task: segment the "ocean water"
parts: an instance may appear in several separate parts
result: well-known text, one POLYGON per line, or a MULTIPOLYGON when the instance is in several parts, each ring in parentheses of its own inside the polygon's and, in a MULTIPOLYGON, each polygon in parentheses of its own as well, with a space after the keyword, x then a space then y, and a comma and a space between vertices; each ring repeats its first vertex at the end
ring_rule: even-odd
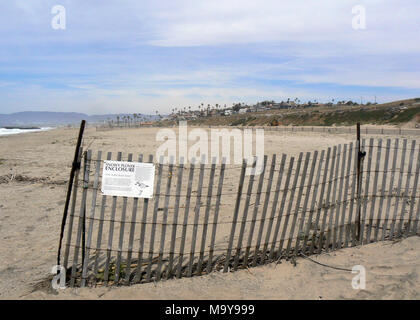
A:
POLYGON ((10 135, 24 133, 37 132, 49 130, 54 129, 51 127, 42 127, 44 128, 36 129, 12 129, 0 128, 0 136, 6 135, 10 135))

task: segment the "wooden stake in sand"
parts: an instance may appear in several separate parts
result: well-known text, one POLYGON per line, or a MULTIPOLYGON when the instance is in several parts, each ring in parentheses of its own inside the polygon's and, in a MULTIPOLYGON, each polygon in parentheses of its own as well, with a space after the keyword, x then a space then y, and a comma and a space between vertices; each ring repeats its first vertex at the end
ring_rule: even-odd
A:
POLYGON ((62 222, 58 250, 57 263, 58 267, 60 265, 60 261, 62 242, 68 211, 73 184, 75 173, 80 167, 80 162, 79 158, 81 145, 84 132, 86 121, 82 119, 79 131, 78 139, 76 145, 73 163, 72 164, 66 198, 65 206, 64 209, 62 222))

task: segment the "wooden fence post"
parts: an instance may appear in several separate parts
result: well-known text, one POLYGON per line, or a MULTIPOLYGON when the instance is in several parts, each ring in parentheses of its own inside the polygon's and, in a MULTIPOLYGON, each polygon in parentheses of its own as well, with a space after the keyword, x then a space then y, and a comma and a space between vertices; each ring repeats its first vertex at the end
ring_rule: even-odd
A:
POLYGON ((74 157, 71 170, 70 175, 67 191, 66 200, 63 215, 60 234, 57 259, 57 265, 60 266, 60 259, 61 253, 62 241, 64 234, 65 225, 67 218, 73 184, 74 179, 76 171, 78 171, 80 167, 80 161, 79 159, 81 151, 80 150, 84 131, 86 122, 85 120, 82 120, 80 126, 79 133, 76 145, 74 157))
POLYGON ((358 200, 356 215, 356 233, 357 241, 360 242, 361 220, 361 204, 360 200, 361 196, 361 176, 362 174, 361 169, 362 161, 364 157, 365 153, 362 154, 361 150, 360 135, 360 123, 357 123, 357 146, 358 150, 357 167, 357 202, 358 200))

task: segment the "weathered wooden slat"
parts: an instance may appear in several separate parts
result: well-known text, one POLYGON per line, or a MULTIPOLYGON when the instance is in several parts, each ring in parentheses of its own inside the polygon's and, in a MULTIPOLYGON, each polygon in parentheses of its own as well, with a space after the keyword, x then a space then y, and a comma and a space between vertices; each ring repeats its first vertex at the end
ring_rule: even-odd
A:
MULTIPOLYGON (((99 259, 102 249, 101 251, 101 247, 103 228, 105 214, 106 204, 107 195, 102 195, 101 208, 100 216, 99 220, 98 231, 96 247, 95 261, 94 265, 94 269, 93 273, 95 277, 95 284, 97 281, 99 263, 99 259)), ((107 155, 107 159, 108 161, 112 159, 112 153, 108 151, 107 155)))
MULTIPOLYGON (((267 210, 269 202, 270 197, 273 178, 276 162, 276 154, 273 154, 272 157, 271 165, 268 179, 266 188, 264 204, 263 206, 259 229, 257 238, 257 242, 255 247, 254 256, 252 264, 252 266, 256 266, 263 232, 267 210)), ((283 154, 283 158, 287 157, 283 154)), ((263 257, 266 254, 264 253, 263 257)), ((284 162, 283 165, 284 167, 284 162)))
POLYGON ((393 191, 394 181, 395 176, 397 159, 399 143, 398 137, 395 141, 393 151, 393 160, 392 164, 391 173, 390 183, 388 189, 389 190, 388 195, 387 207, 385 213, 385 217, 382 229, 382 241, 385 240, 388 223, 389 215, 390 217, 391 205, 393 191))
MULTIPOLYGON (((279 172, 275 195, 271 214, 270 223, 266 232, 266 236, 261 263, 263 263, 266 256, 267 247, 268 247, 270 239, 271 227, 273 220, 274 222, 275 213, 277 206, 277 200, 279 196, 281 185, 284 173, 284 169, 286 161, 286 156, 284 153, 282 156, 281 164, 279 172)), ((273 259, 276 245, 276 239, 277 239, 284 208, 285 200, 289 191, 288 187, 294 162, 292 161, 289 165, 289 172, 287 176, 283 191, 283 195, 279 212, 270 249, 268 259, 273 259)))
POLYGON ((171 277, 172 273, 174 258, 174 253, 176 241, 176 237, 178 222, 179 208, 181 195, 182 185, 184 166, 184 157, 180 157, 180 163, 178 169, 177 184, 175 204, 173 223, 172 228, 170 248, 169 256, 169 260, 166 272, 166 278, 168 279, 171 277))
MULTIPOLYGON (((315 151, 313 155, 311 168, 310 171, 309 176, 309 180, 306 189, 305 197, 302 209, 302 213, 300 218, 300 222, 298 227, 295 245, 294 248, 294 255, 297 256, 299 248, 300 240, 302 236, 305 237, 305 232, 303 232, 306 214, 306 212, 308 205, 309 200, 311 193, 312 185, 316 163, 318 159, 318 151, 315 151)), ((303 190, 303 185, 302 188, 303 190)))
POLYGON ((379 173, 381 153, 382 147, 382 139, 378 139, 377 155, 376 160, 375 169, 374 180, 373 185, 372 196, 369 220, 369 224, 367 230, 366 239, 366 243, 370 243, 371 237, 371 233, 373 222, 376 201, 377 187, 379 173))
MULTIPOLYGON (((310 249, 310 254, 313 254, 315 248, 316 236, 318 233, 318 229, 319 223, 321 219, 321 215, 323 206, 324 198, 324 192, 326 187, 328 174, 329 164, 329 163, 331 156, 331 148, 328 148, 326 157, 325 166, 323 172, 323 180, 321 185, 321 189, 318 201, 318 207, 316 210, 316 217, 314 225, 310 249)), ((322 220, 321 223, 322 225, 322 220)))
POLYGON ((390 154, 391 139, 387 139, 384 163, 382 180, 380 198, 378 210, 378 213, 376 226, 374 234, 374 239, 375 243, 378 239, 378 236, 380 228, 384 200, 385 194, 386 185, 388 169, 389 154, 390 154))
POLYGON ((206 207, 204 220, 201 240, 200 251, 197 268, 196 274, 201 276, 202 271, 202 267, 204 258, 204 254, 207 235, 208 225, 209 216, 211 207, 211 203, 213 192, 213 188, 214 180, 216 165, 216 158, 215 156, 212 160, 212 161, 209 180, 208 186, 208 190, 206 202, 206 207))
POLYGON ((197 194, 194 213, 194 219, 192 237, 190 251, 190 258, 188 266, 187 276, 190 277, 192 276, 193 266, 195 256, 196 238, 197 238, 198 226, 199 219, 201 206, 201 199, 203 182, 205 169, 205 159, 201 159, 199 177, 197 190, 197 194))
MULTIPOLYGON (((297 197, 295 208, 293 216, 292 223, 289 233, 285 256, 289 258, 289 253, 291 249, 291 245, 293 241, 294 232, 296 224, 297 218, 298 218, 301 200, 305 184, 307 171, 310 157, 311 153, 307 151, 304 164, 303 172, 300 179, 300 184, 297 197)), ((292 195, 290 201, 293 201, 293 197, 292 195)), ((278 251, 281 252, 281 249, 278 251)))
MULTIPOLYGON (((411 230, 411 226, 413 215, 414 206, 416 201, 416 195, 418 188, 418 183, 420 172, 420 147, 419 150, 417 160, 417 164, 416 168, 414 184, 410 203, 409 214, 407 229, 408 234, 410 235, 412 231, 411 230)), ((414 235, 416 231, 416 229, 415 228, 413 231, 414 235)))
MULTIPOLYGON (((296 189, 297 183, 302 162, 303 155, 302 151, 299 155, 297 162, 296 171, 295 171, 291 189, 290 190, 290 195, 284 222, 282 231, 280 239, 279 248, 276 254, 275 258, 277 259, 281 257, 282 253, 283 245, 286 239, 286 233, 293 203, 294 194, 296 189)), ((287 190, 288 189, 288 185, 290 178, 290 174, 291 172, 290 167, 293 167, 292 157, 291 159, 288 175, 285 186, 287 190)), ((273 238, 273 242, 275 241, 273 238)))
POLYGON ((360 141, 356 141, 354 150, 353 151, 353 167, 351 191, 349 210, 349 216, 347 221, 347 227, 345 231, 345 236, 344 247, 348 247, 349 241, 352 245, 355 240, 356 236, 354 231, 356 223, 353 222, 353 212, 356 208, 356 213, 355 215, 357 219, 357 199, 355 199, 355 193, 357 189, 358 175, 357 173, 358 171, 359 145, 360 141), (356 207, 355 205, 356 202, 356 207))
MULTIPOLYGON (((321 153, 318 165, 316 177, 314 187, 312 194, 312 196, 308 220, 304 237, 302 244, 302 252, 304 253, 306 252, 307 244, 309 237, 310 230, 313 225, 312 221, 313 219, 314 210, 318 191, 322 168, 324 161, 325 150, 322 150, 321 153)), ((298 242, 296 246, 297 248, 298 246, 298 242)))
POLYGON ((318 253, 321 253, 323 246, 323 240, 325 227, 328 214, 328 211, 331 204, 329 198, 330 200, 332 185, 333 183, 334 171, 337 155, 337 148, 335 145, 333 148, 333 155, 332 155, 330 172, 329 176, 327 192, 325 201, 323 206, 323 215, 321 227, 319 235, 318 244, 318 253))
POLYGON ((195 158, 193 158, 190 165, 187 189, 185 209, 184 214, 182 231, 180 247, 179 254, 177 270, 176 276, 179 278, 181 277, 182 268, 184 251, 185 245, 186 236, 188 220, 189 211, 191 199, 191 194, 194 175, 195 163, 195 158))
POLYGON ((341 167, 340 176, 336 178, 338 180, 339 178, 338 197, 336 201, 335 214, 335 222, 334 227, 332 231, 333 232, 332 241, 331 246, 332 244, 332 250, 335 250, 339 245, 341 248, 341 241, 338 245, 339 237, 339 229, 342 225, 339 225, 340 221, 340 216, 341 204, 344 200, 343 199, 343 192, 344 194, 344 198, 346 197, 343 187, 344 182, 345 178, 345 170, 347 165, 346 160, 347 162, 347 144, 343 144, 343 151, 341 159, 341 167))
POLYGON ((244 256, 244 264, 248 266, 248 259, 252 243, 252 241, 254 233, 256 221, 258 213, 258 209, 260 208, 260 202, 261 194, 263 186, 267 162, 268 157, 265 155, 263 160, 263 164, 262 171, 260 174, 255 201, 253 213, 249 232, 248 236, 247 245, 244 256))
MULTIPOLYGON (((265 241, 263 248, 263 254, 261 258, 261 263, 264 263, 268 246, 269 246, 272 227, 275 217, 275 215, 277 208, 278 199, 280 194, 281 188, 281 184, 283 176, 284 169, 280 169, 279 172, 277 181, 276 186, 271 212, 268 222, 265 241)), ((273 242, 269 254, 269 260, 273 257, 275 246, 273 242)), ((285 190, 286 195, 287 194, 288 190, 285 190)), ((287 156, 283 154, 282 157, 283 157, 287 156)))
MULTIPOLYGON (((117 196, 113 196, 112 199, 112 204, 110 222, 109 226, 108 239, 107 249, 106 254, 106 258, 104 272, 104 281, 105 285, 108 285, 109 277, 109 273, 111 258, 112 249, 113 237, 114 228, 115 216, 117 200, 117 196)), ((122 157, 122 153, 118 151, 117 157, 117 161, 121 161, 122 157)))
POLYGON ((96 206, 97 192, 99 181, 99 176, 101 165, 102 151, 98 151, 97 155, 95 173, 92 193, 91 212, 89 218, 88 234, 87 238, 85 258, 83 262, 83 267, 82 276, 81 287, 85 287, 87 277, 89 260, 91 243, 92 241, 93 225, 95 216, 96 206))
POLYGON ((348 154, 345 176, 344 180, 345 180, 344 186, 342 203, 341 216, 340 228, 337 242, 337 248, 339 249, 343 247, 345 240, 343 238, 345 231, 347 227, 346 221, 347 205, 349 201, 352 201, 351 194, 349 199, 349 187, 350 183, 351 173, 353 154, 353 143, 349 143, 348 154))
POLYGON ((235 232, 238 217, 240 205, 242 194, 243 185, 245 172, 246 170, 246 162, 247 161, 243 160, 241 172, 239 181, 238 186, 237 198, 236 199, 233 217, 231 229, 226 257, 223 272, 228 272, 232 249, 235 232))
POLYGON ((407 144, 407 139, 403 139, 403 145, 401 159, 400 167, 400 171, 397 188, 397 193, 395 199, 394 213, 390 229, 390 239, 388 240, 392 240, 394 237, 394 232, 396 221, 397 220, 399 204, 400 200, 402 183, 404 172, 406 154, 407 144))
MULTIPOLYGON (((121 216, 120 229, 118 247, 117 251, 117 255, 115 271, 115 284, 119 284, 118 283, 120 279, 121 264, 122 256, 123 245, 124 235, 125 225, 127 206, 128 199, 127 197, 123 197, 123 204, 121 216)), ((134 156, 130 153, 129 155, 128 153, 128 162, 132 162, 132 157, 134 156)))
POLYGON ((404 220, 406 205, 409 200, 408 201, 409 190, 412 172, 412 168, 414 157, 414 153, 416 144, 416 140, 412 140, 410 151, 409 162, 407 173, 406 184, 403 198, 402 202, 401 217, 400 217, 397 229, 397 236, 400 237, 401 235, 404 222, 404 220))
MULTIPOLYGON (((83 179, 83 190, 80 210, 78 222, 78 228, 76 242, 74 250, 73 263, 71 273, 70 286, 74 288, 76 278, 76 274, 78 263, 79 253, 79 249, 81 246, 82 231, 84 233, 83 226, 85 222, 86 211, 86 207, 87 189, 89 185, 90 162, 91 160, 91 150, 88 150, 85 154, 84 164, 83 179)), ((85 248, 82 247, 82 253, 85 248)))
POLYGON ((214 249, 215 241, 218 222, 218 218, 223 186, 225 168, 226 160, 225 156, 222 160, 222 162, 219 175, 218 187, 216 197, 216 203, 214 212, 212 229, 210 245, 208 261, 206 269, 207 273, 210 273, 213 267, 212 268, 214 249))
MULTIPOLYGON (((69 218, 67 234, 65 250, 64 254, 63 267, 67 270, 69 254, 70 250, 72 234, 73 234, 73 227, 74 215, 76 206, 78 190, 79 176, 80 172, 80 168, 78 167, 75 171, 75 175, 72 194, 70 213, 69 218)), ((77 163, 81 163, 82 153, 83 155, 82 146, 79 150, 78 158, 77 163)))
POLYGON ((160 249, 159 247, 158 265, 156 271, 156 281, 159 281, 161 278, 161 272, 163 261, 163 257, 165 245, 166 231, 168 214, 168 210, 170 199, 170 195, 172 179, 173 172, 174 160, 173 155, 169 161, 170 161, 167 174, 168 174, 167 179, 165 198, 163 212, 163 218, 161 230, 160 249))
MULTIPOLYGON (((128 284, 130 283, 131 271, 132 254, 134 237, 137 218, 137 216, 138 202, 139 198, 134 198, 133 201, 132 213, 130 225, 130 229, 128 246, 126 263, 125 276, 125 283, 128 284)), ((143 156, 141 153, 137 161, 141 163, 143 160, 143 156)))
POLYGON ((245 229, 248 213, 250 200, 254 182, 255 174, 255 168, 257 159, 254 159, 252 166, 252 171, 249 178, 248 187, 244 205, 241 225, 237 244, 236 251, 234 258, 233 270, 237 270, 240 255, 242 248, 243 237, 245 229))
POLYGON ((417 210, 416 217, 413 224, 413 234, 418 235, 420 234, 418 228, 418 224, 420 217, 420 201, 417 201, 418 205, 417 203, 417 210))
MULTIPOLYGON (((144 197, 141 224, 140 236, 138 254, 138 259, 134 280, 134 282, 140 282, 142 279, 142 268, 143 264, 144 246, 146 231, 147 215, 149 204, 149 199, 144 197)), ((153 163, 153 155, 149 155, 149 163, 153 163)))
POLYGON ((338 184, 339 176, 340 161, 342 153, 341 149, 342 145, 338 145, 337 152, 336 163, 334 177, 333 190, 332 195, 332 199, 330 203, 330 210, 328 226, 327 235, 325 246, 325 250, 328 252, 330 249, 330 245, 332 245, 331 241, 333 230, 334 210, 335 212, 336 206, 337 184, 338 184))
POLYGON ((162 178, 163 164, 163 156, 161 156, 159 160, 158 172, 155 195, 154 196, 154 204, 152 222, 151 229, 151 233, 149 247, 148 264, 146 270, 146 281, 149 282, 151 281, 152 273, 153 258, 154 250, 154 245, 155 237, 157 222, 157 218, 159 207, 159 203, 161 183, 162 178))

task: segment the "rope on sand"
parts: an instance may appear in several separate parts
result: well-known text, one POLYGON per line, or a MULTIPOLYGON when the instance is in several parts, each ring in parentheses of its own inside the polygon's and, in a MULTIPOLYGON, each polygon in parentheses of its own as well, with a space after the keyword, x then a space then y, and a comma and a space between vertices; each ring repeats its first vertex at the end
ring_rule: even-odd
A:
POLYGON ((350 269, 338 267, 328 265, 324 264, 312 259, 304 254, 302 253, 300 253, 304 258, 312 262, 322 266, 338 270, 343 271, 352 272, 352 270, 350 269))

